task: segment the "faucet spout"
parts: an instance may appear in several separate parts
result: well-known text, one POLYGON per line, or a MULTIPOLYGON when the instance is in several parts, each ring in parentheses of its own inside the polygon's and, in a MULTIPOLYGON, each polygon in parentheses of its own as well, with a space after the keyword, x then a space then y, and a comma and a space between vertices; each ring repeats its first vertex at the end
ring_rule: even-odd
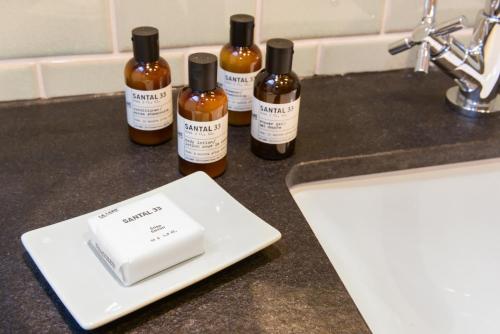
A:
POLYGON ((484 11, 487 16, 491 17, 495 17, 498 19, 500 16, 500 0, 491 0, 486 2, 485 10, 484 11))

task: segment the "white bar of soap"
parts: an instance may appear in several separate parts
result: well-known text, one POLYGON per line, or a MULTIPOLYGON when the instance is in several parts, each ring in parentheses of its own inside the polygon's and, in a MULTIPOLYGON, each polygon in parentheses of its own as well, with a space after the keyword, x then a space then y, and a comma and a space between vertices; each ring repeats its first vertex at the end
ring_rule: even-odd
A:
POLYGON ((160 193, 129 204, 111 208, 88 220, 92 244, 103 260, 121 281, 124 285, 128 286, 136 282, 167 268, 201 254, 205 251, 203 239, 205 229, 165 196, 160 193))

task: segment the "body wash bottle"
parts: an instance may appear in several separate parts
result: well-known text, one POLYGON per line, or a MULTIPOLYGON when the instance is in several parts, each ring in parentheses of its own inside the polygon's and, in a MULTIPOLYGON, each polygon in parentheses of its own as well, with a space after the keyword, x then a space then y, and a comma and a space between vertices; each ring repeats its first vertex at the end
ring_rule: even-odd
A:
POLYGON ((227 97, 222 88, 217 87, 217 56, 207 53, 196 53, 188 56, 189 86, 181 89, 178 98, 178 108, 177 121, 179 168, 180 172, 185 175, 198 171, 203 171, 212 177, 220 176, 225 170, 226 165, 228 122, 227 97))
POLYGON ((220 53, 220 67, 218 73, 218 85, 223 88, 227 95, 228 99, 229 121, 229 125, 249 125, 251 120, 251 108, 252 104, 254 80, 256 75, 262 66, 262 57, 261 52, 258 46, 254 44, 254 19, 251 15, 237 14, 230 17, 230 42, 223 47, 220 53))
POLYGON ((292 70, 293 43, 286 39, 272 39, 267 42, 266 53, 266 68, 259 73, 255 80, 251 127, 251 148, 253 153, 262 158, 272 160, 283 159, 293 154, 297 134, 299 113, 301 85, 298 77, 292 70))
POLYGON ((126 85, 125 95, 126 101, 127 119, 130 139, 138 144, 149 145, 161 144, 171 139, 173 130, 173 118, 171 76, 169 65, 165 60, 159 56, 159 38, 158 29, 151 27, 139 27, 132 30, 133 51, 134 57, 127 62, 124 72, 126 85))

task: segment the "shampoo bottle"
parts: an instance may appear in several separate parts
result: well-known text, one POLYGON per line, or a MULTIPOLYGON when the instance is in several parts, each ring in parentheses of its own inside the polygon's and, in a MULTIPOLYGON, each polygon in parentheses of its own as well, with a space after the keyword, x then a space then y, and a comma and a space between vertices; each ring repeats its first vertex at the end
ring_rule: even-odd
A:
POLYGON ((286 39, 272 39, 267 42, 266 53, 266 68, 259 73, 255 80, 251 127, 251 149, 254 154, 265 159, 275 160, 285 158, 293 154, 297 135, 299 114, 301 85, 298 77, 292 70, 293 43, 286 39))
POLYGON ((254 82, 255 77, 262 66, 262 59, 261 52, 258 46, 254 44, 254 19, 251 15, 237 14, 230 17, 230 42, 223 47, 220 53, 220 67, 218 73, 218 85, 223 88, 228 97, 229 125, 250 125, 254 82))
POLYGON ((126 99, 127 120, 130 139, 138 144, 149 145, 161 144, 171 139, 173 130, 173 118, 171 76, 169 65, 159 54, 159 38, 158 29, 151 27, 139 27, 132 30, 133 53, 134 57, 127 62, 124 72, 126 85, 125 95, 126 99))
POLYGON ((228 122, 227 97, 222 88, 217 87, 217 56, 207 53, 196 53, 188 56, 189 86, 181 89, 178 98, 178 107, 177 120, 179 168, 180 172, 185 175, 198 171, 203 171, 212 177, 220 176, 225 170, 226 165, 228 122))

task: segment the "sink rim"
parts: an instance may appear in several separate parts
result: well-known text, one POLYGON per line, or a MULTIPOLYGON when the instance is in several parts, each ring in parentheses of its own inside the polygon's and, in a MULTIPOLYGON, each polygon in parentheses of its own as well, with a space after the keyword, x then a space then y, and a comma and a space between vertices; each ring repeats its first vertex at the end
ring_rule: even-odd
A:
POLYGON ((435 166, 445 165, 491 159, 500 157, 500 138, 491 138, 486 140, 463 143, 456 143, 426 147, 418 147, 410 149, 404 149, 348 156, 329 157, 324 159, 300 162, 292 166, 285 176, 286 185, 289 190, 294 187, 301 184, 340 178, 366 175, 435 166))
MULTIPOLYGON (((311 189, 318 189, 322 187, 335 189, 335 184, 340 184, 346 182, 361 180, 375 181, 374 184, 377 184, 377 178, 384 179, 401 176, 416 176, 422 175, 425 180, 429 179, 429 175, 434 175, 435 179, 441 179, 443 176, 470 175, 470 167, 477 171, 491 171, 491 165, 500 165, 500 157, 495 157, 486 159, 463 161, 451 163, 409 168, 396 170, 359 174, 359 169, 352 170, 345 173, 349 176, 328 178, 314 181, 294 184, 290 181, 297 180, 290 173, 287 177, 287 183, 290 193, 305 216, 307 211, 302 211, 303 210, 296 198, 295 195, 311 189), (439 177, 435 177, 436 171, 439 177), (444 170, 448 174, 443 174, 444 170)), ((357 166, 361 166, 360 161, 366 162, 366 159, 380 162, 379 158, 395 157, 400 158, 408 152, 389 152, 364 156, 350 157, 346 159, 335 158, 305 163, 297 168, 303 168, 302 172, 312 167, 328 172, 321 175, 341 174, 331 167, 339 162, 353 161, 357 166)), ((317 226, 306 218, 307 223, 311 228, 331 262, 332 267, 338 272, 342 282, 351 296, 358 310, 368 327, 373 330, 370 325, 365 316, 360 310, 359 300, 353 298, 351 283, 347 277, 353 274, 346 274, 345 266, 338 269, 339 261, 334 262, 332 255, 328 253, 328 247, 324 245, 324 240, 320 237, 322 232, 316 232, 317 226), (341 270, 342 274, 337 270, 341 270)), ((392 164, 392 161, 388 163, 382 163, 374 167, 382 169, 392 164)), ((325 243, 335 242, 335 238, 331 238, 325 243)), ((441 151, 442 147, 436 151, 441 151)))

